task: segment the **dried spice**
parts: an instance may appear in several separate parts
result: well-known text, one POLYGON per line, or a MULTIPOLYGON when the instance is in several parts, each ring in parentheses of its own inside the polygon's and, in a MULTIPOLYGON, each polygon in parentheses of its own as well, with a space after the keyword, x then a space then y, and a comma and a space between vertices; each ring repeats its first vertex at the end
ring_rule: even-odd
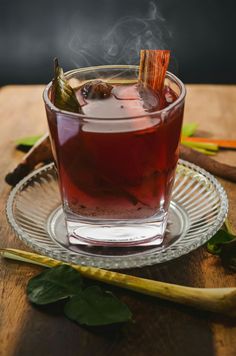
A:
POLYGON ((113 88, 112 85, 101 80, 93 80, 86 83, 81 87, 81 91, 83 95, 86 99, 104 99, 109 97, 113 88))

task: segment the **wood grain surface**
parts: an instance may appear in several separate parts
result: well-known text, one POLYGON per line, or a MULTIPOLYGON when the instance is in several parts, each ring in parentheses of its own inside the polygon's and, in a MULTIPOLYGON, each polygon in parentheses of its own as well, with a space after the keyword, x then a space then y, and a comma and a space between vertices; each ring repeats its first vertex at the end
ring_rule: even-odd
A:
MULTIPOLYGON (((162 356, 188 355, 205 356, 213 355, 232 356, 236 354, 236 320, 231 320, 218 315, 197 311, 186 307, 119 289, 109 287, 125 302, 129 305, 133 313, 135 322, 125 326, 121 329, 91 330, 80 327, 66 319, 55 311, 49 314, 42 310, 35 308, 28 303, 25 293, 25 288, 29 278, 39 272, 42 268, 21 263, 0 260, 0 354, 4 356, 22 356, 73 355, 88 356, 92 355, 137 356, 155 355, 162 356)), ((47 128, 42 96, 43 86, 8 86, 0 89, 0 115, 1 119, 0 144, 0 246, 27 249, 14 235, 6 221, 5 206, 10 189, 4 181, 5 174, 13 169, 23 155, 14 149, 14 140, 24 136, 42 134, 47 128)), ((236 139, 236 86, 188 85, 185 115, 185 122, 195 121, 199 123, 199 135, 209 137, 236 139)), ((236 274, 223 269, 217 258, 207 253, 203 246, 188 255, 167 263, 139 269, 126 270, 125 273, 195 287, 228 287, 236 285, 236 274)), ((228 194, 230 205, 229 218, 236 232, 236 184, 221 180, 228 194)), ((215 159, 236 166, 236 151, 221 151, 215 159)))

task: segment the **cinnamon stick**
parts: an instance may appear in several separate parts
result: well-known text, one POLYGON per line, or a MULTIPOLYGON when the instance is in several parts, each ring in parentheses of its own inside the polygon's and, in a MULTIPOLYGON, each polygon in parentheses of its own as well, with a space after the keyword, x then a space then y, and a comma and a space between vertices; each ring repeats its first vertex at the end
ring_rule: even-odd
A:
POLYGON ((219 177, 223 178, 232 182, 236 182, 236 168, 235 166, 231 166, 223 163, 218 162, 211 158, 203 154, 188 147, 186 147, 182 145, 180 145, 180 158, 181 158, 197 165, 204 169, 210 173, 219 177))
POLYGON ((22 179, 30 173, 39 163, 43 163, 48 162, 53 160, 53 159, 50 142, 48 133, 41 138, 37 141, 37 142, 31 149, 23 158, 22 160, 17 166, 14 170, 6 175, 5 180, 9 185, 14 186, 22 179))
POLYGON ((170 50, 140 50, 140 60, 139 77, 139 81, 141 81, 145 87, 148 86, 155 91, 161 91, 164 85, 164 81, 169 62, 170 54, 170 50))

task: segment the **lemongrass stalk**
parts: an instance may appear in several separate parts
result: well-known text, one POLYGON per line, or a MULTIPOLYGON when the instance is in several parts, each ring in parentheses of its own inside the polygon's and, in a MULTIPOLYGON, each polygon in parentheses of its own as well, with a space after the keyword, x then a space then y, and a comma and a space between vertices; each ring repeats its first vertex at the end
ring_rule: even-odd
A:
POLYGON ((190 123, 184 123, 183 127, 182 125, 182 129, 181 131, 182 137, 188 137, 188 138, 192 136, 196 131, 198 126, 198 124, 194 122, 190 123))
POLYGON ((190 147, 194 150, 202 153, 209 156, 212 156, 216 154, 216 152, 210 151, 205 149, 199 148, 192 146, 188 146, 190 147))
POLYGON ((211 151, 203 148, 196 147, 194 143, 187 142, 187 143, 182 141, 183 142, 181 142, 183 146, 184 144, 184 146, 192 148, 192 149, 202 153, 206 155, 207 155, 211 156, 216 154, 216 152, 215 151, 211 151))
POLYGON ((213 151, 215 152, 219 150, 219 148, 217 144, 209 142, 191 142, 190 140, 186 141, 185 141, 183 137, 181 140, 181 143, 188 147, 203 149, 213 151))
MULTIPOLYGON (((236 288, 195 288, 151 280, 101 269, 93 267, 70 264, 68 264, 81 273, 84 277, 96 280, 148 295, 164 299, 201 309, 225 314, 231 316, 236 316, 236 288)), ((21 250, 11 249, 2 249, 0 252, 3 257, 35 264, 47 267, 54 267, 66 263, 47 257, 21 250)))
POLYGON ((217 153, 215 152, 204 149, 193 147, 192 146, 193 149, 206 155, 211 156, 213 156, 217 153))

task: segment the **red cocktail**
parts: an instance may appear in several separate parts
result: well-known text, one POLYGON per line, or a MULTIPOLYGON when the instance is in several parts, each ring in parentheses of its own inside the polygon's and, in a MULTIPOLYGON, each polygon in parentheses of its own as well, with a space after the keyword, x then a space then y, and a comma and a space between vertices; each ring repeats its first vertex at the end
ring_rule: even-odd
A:
MULTIPOLYGON (((45 93, 47 113, 54 153, 59 175, 60 187, 69 235, 77 236, 92 243, 111 244, 124 244, 140 243, 157 237, 162 241, 167 219, 167 215, 178 157, 178 149, 183 115, 184 99, 185 92, 182 83, 171 74, 167 74, 165 86, 162 92, 156 92, 137 83, 137 66, 105 66, 72 71, 67 76, 71 83, 75 88, 76 96, 83 110, 83 114, 76 114, 62 111, 54 107, 49 103, 50 95, 50 85, 45 93), (105 95, 97 95, 96 90, 91 93, 91 87, 86 82, 97 77, 108 85, 105 89, 105 95)), ((97 85, 101 84, 98 80, 97 85)))

